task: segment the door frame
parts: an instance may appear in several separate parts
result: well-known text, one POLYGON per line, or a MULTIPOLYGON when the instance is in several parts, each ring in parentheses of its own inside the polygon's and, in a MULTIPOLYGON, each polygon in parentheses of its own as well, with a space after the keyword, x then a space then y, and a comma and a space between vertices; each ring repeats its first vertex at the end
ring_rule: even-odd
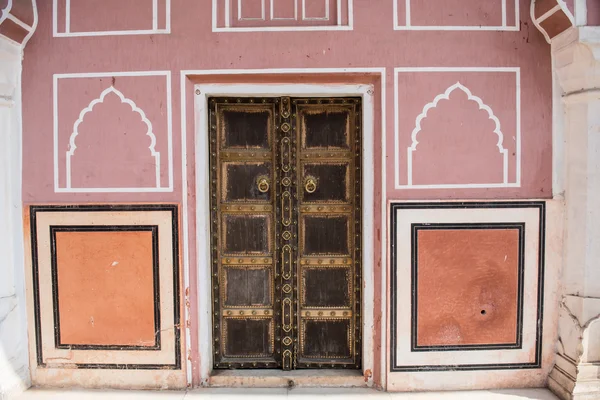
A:
POLYGON ((213 371, 212 342, 212 309, 210 233, 210 207, 209 172, 208 143, 209 130, 208 123, 208 98, 217 96, 262 97, 278 96, 305 97, 360 96, 363 102, 362 111, 363 134, 362 139, 362 205, 362 274, 363 278, 362 307, 362 372, 373 370, 374 356, 374 336, 376 332, 374 322, 374 248, 373 244, 374 224, 374 188, 375 170, 368 167, 374 165, 374 87, 369 84, 233 84, 194 84, 195 156, 196 212, 196 248, 198 275, 197 283, 198 303, 198 351, 201 382, 208 382, 213 371))

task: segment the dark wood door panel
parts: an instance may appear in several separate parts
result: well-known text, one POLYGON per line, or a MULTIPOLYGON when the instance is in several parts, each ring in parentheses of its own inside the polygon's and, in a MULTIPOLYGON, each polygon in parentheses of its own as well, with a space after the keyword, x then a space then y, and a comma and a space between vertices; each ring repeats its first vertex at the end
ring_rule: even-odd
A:
POLYGON ((276 103, 275 99, 246 99, 223 98, 210 100, 209 127, 211 198, 211 235, 213 282, 213 356, 215 368, 276 368, 281 365, 279 352, 276 347, 281 317, 277 311, 275 296, 276 276, 275 268, 276 232, 274 200, 275 162, 274 148, 275 130, 277 122, 276 103))
POLYGON ((211 235, 213 282, 213 332, 214 368, 361 368, 361 321, 360 317, 361 259, 361 100, 357 98, 281 98, 213 98, 209 100, 211 208, 211 235))
POLYGON ((302 193, 302 203, 323 202, 330 204, 335 203, 341 203, 345 204, 351 201, 349 188, 351 187, 350 182, 350 163, 343 161, 341 162, 319 162, 303 163, 301 168, 304 178, 304 183, 306 187, 307 179, 313 178, 315 182, 314 190, 310 191, 304 190, 302 193))
POLYGON ((239 103, 233 98, 233 105, 227 98, 227 102, 218 103, 216 111, 220 115, 216 120, 217 127, 219 132, 219 139, 221 150, 238 150, 242 149, 259 150, 270 150, 274 132, 274 116, 275 106, 273 102, 267 102, 259 104, 250 103, 245 100, 239 103))
POLYGON ((298 281, 300 300, 298 304, 299 348, 296 361, 296 368, 361 368, 361 350, 360 289, 362 285, 361 276, 361 173, 361 104, 359 99, 335 98, 331 99, 294 99, 299 137, 297 149, 300 175, 297 183, 300 272, 298 281))
POLYGON ((263 191, 259 186, 259 181, 265 177, 269 181, 273 175, 272 162, 229 161, 231 162, 223 162, 221 174, 222 180, 222 195, 221 200, 225 202, 265 202, 270 203, 272 199, 272 190, 263 191))

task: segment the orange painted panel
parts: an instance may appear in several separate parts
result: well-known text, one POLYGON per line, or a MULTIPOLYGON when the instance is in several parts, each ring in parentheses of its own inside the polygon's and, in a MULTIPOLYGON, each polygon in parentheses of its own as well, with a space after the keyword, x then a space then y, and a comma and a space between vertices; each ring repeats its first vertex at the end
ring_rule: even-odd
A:
POLYGON ((154 290, 153 275, 153 248, 152 231, 113 232, 63 232, 56 232, 56 257, 61 343, 79 345, 114 345, 151 347, 155 345, 154 290))
POLYGON ((519 229, 445 229, 443 230, 419 230, 417 234, 418 245, 417 256, 417 346, 441 346, 495 344, 515 344, 517 335, 518 279, 519 267, 519 229))

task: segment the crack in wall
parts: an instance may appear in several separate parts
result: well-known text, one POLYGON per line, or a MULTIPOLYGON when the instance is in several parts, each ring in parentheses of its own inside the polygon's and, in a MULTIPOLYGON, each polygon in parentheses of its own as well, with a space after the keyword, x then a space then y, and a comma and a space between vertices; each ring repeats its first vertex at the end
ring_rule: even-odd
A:
MULTIPOLYGON (((579 329, 583 332, 594 322, 600 319, 600 313, 596 315, 590 319, 582 325, 579 319, 568 307, 565 302, 565 297, 564 295, 559 306, 564 309, 569 317, 573 320, 579 329)), ((580 296, 566 295, 570 296, 591 299, 595 299, 600 300, 599 298, 595 297, 588 297, 580 296)))
POLYGON ((2 324, 10 315, 17 307, 18 305, 18 303, 16 303, 12 306, 13 307, 9 309, 4 316, 0 317, 0 324, 2 324))
POLYGON ((600 300, 598 297, 589 297, 569 295, 565 295, 561 300, 559 306, 573 322, 579 331, 579 335, 577 337, 578 342, 576 348, 576 353, 574 358, 567 356, 563 340, 559 335, 558 342, 561 346, 563 351, 560 354, 567 357, 575 363, 573 364, 579 364, 584 353, 584 348, 583 343, 585 334, 591 324, 592 324, 600 319, 600 313, 587 320, 586 322, 582 324, 578 316, 570 309, 566 303, 567 296, 600 300))

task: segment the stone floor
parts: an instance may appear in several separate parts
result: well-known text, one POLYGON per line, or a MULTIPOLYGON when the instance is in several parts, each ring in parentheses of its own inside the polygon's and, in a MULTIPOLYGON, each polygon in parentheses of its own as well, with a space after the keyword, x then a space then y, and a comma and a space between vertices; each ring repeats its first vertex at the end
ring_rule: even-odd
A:
POLYGON ((513 400, 521 399, 536 400, 558 400, 547 389, 499 390, 453 392, 405 393, 388 393, 365 389, 307 389, 299 388, 291 390, 283 389, 245 389, 202 389, 184 392, 168 391, 127 391, 105 390, 98 391, 90 390, 53 390, 31 389, 19 396, 14 400, 98 400, 102 399, 119 400, 124 399, 161 400, 228 399, 242 398, 246 400, 253 399, 267 400, 290 397, 301 400, 326 397, 332 400, 354 398, 364 400, 372 398, 379 399, 418 400, 513 400))

